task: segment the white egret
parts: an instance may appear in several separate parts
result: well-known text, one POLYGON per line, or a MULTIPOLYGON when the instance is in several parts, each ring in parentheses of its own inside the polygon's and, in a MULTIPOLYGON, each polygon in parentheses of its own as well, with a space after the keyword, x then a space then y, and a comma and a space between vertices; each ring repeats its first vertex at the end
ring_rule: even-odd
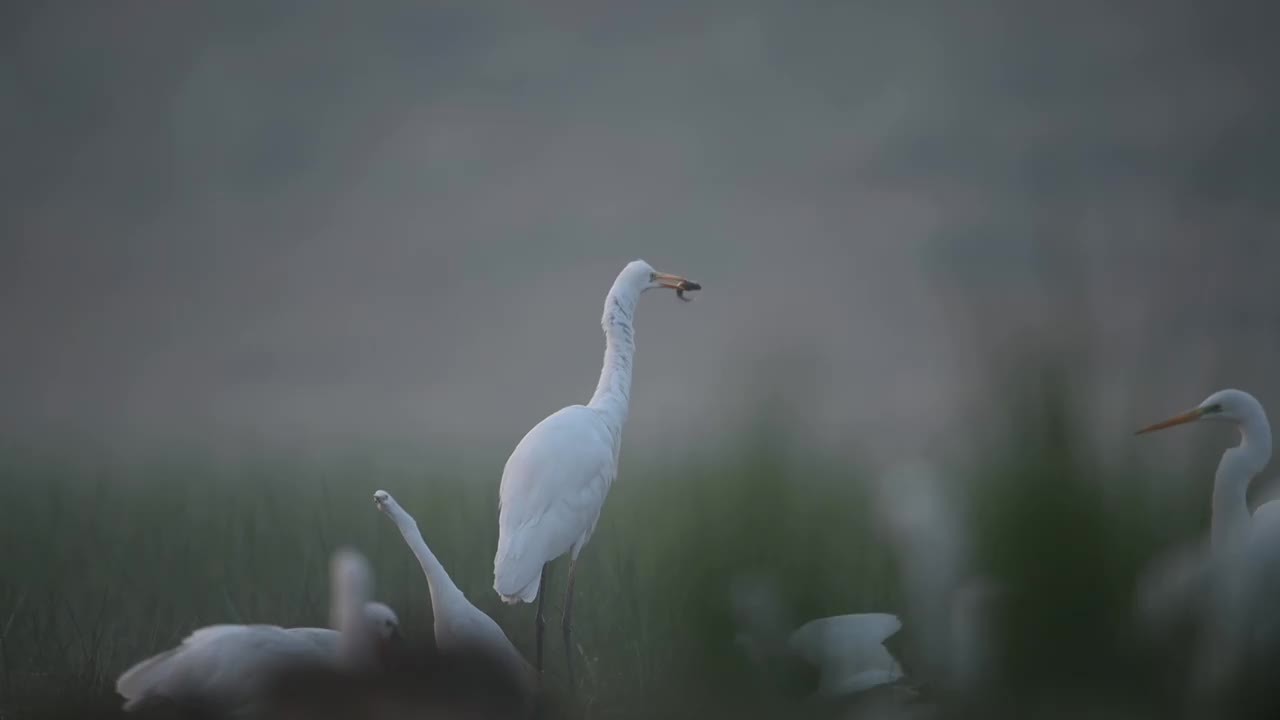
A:
POLYGON ((731 610, 736 628, 734 641, 760 671, 768 673, 776 661, 795 657, 818 669, 820 678, 817 695, 829 699, 841 698, 894 682, 904 677, 901 666, 883 643, 902 628, 898 616, 885 613, 868 613, 834 616, 813 620, 788 633, 786 611, 775 580, 766 577, 744 576, 733 579, 730 589, 731 610))
POLYGON ((125 671, 116 682, 117 692, 125 699, 124 710, 135 710, 156 703, 243 709, 258 701, 271 675, 284 669, 318 663, 330 665, 364 665, 378 641, 392 641, 399 637, 399 622, 394 612, 384 604, 367 601, 368 569, 362 557, 346 549, 335 555, 331 571, 333 590, 331 619, 335 629, 315 628, 285 628, 273 625, 214 625, 195 630, 179 646, 142 661, 125 671))
POLYGON ((658 272, 642 260, 630 262, 617 277, 605 299, 602 324, 607 341, 602 371, 595 391, 587 405, 567 406, 538 423, 521 439, 505 465, 500 487, 499 538, 494 563, 494 590, 508 604, 538 600, 536 623, 536 668, 542 670, 543 590, 550 562, 568 552, 570 556, 562 622, 568 672, 572 683, 571 621, 576 559, 596 526, 607 493, 616 475, 623 427, 627 418, 635 348, 634 313, 641 293, 654 288, 671 288, 684 300, 684 292, 701 289, 699 285, 680 276, 658 272))
POLYGON ((442 650, 474 648, 492 653, 528 690, 532 690, 535 673, 495 621, 471 603, 453 581, 427 545, 414 518, 387 491, 379 490, 374 493, 374 505, 394 523, 417 560, 427 579, 432 606, 436 644, 442 650))
POLYGON ((1211 644, 1210 684, 1230 673, 1242 653, 1264 648, 1275 651, 1264 644, 1279 642, 1277 621, 1280 616, 1270 609, 1280 562, 1280 501, 1266 502, 1250 513, 1246 495, 1251 481, 1267 466, 1272 454, 1272 432, 1263 407, 1251 394, 1230 388, 1213 393, 1197 406, 1185 412, 1137 431, 1141 434, 1193 422, 1224 422, 1234 424, 1241 436, 1240 444, 1226 450, 1217 468, 1212 496, 1211 523, 1208 547, 1177 553, 1154 567, 1145 581, 1144 603, 1148 610, 1169 608, 1168 599, 1155 600, 1151 589, 1178 590, 1184 604, 1190 594, 1195 601, 1209 601, 1206 610, 1213 624, 1208 639, 1211 644))
POLYGON ((820 670, 819 695, 832 698, 853 694, 895 682, 904 676, 900 665, 883 643, 901 629, 901 622, 896 615, 885 613, 863 613, 828 617, 810 621, 790 634, 788 644, 790 649, 820 670))

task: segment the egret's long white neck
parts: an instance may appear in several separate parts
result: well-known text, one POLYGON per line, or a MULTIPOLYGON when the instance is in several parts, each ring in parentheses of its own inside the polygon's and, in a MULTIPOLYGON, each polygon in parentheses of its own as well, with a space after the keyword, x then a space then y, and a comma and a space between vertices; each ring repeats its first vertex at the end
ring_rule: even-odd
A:
POLYGON ((1241 443, 1225 452, 1216 471, 1212 506, 1211 541, 1214 548, 1222 548, 1244 537, 1247 533, 1251 517, 1247 501, 1247 493, 1250 482, 1269 463, 1272 452, 1272 435, 1269 423, 1264 412, 1259 407, 1242 418, 1238 426, 1241 434, 1241 443))
POLYGON ((463 594, 449 576, 442 565, 427 545, 423 538, 415 520, 396 504, 389 511, 389 515, 397 527, 416 558, 426 577, 434 614, 438 616, 445 613, 463 594))
POLYGON ((595 391, 588 406, 600 413, 614 437, 615 449, 619 446, 622 429, 627 417, 635 347, 634 332, 634 314, 640 291, 621 285, 620 277, 606 298, 602 323, 606 338, 606 348, 602 371, 595 391))

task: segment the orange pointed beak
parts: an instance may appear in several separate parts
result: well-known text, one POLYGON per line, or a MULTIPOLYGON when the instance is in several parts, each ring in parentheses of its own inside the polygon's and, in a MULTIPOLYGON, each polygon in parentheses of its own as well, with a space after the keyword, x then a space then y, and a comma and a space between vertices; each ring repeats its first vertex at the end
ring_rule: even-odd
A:
POLYGON ((1135 435, 1142 434, 1159 430, 1195 421, 1199 419, 1204 413, 1204 409, 1196 408, 1191 410, 1156 423, 1136 431, 1135 435))

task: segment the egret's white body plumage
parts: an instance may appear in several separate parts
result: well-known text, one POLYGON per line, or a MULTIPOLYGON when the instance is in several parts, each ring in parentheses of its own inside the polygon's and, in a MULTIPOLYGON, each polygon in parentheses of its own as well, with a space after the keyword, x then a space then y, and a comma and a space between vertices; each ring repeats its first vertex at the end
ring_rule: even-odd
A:
POLYGON ((577 404, 560 410, 537 424, 521 440, 505 465, 500 491, 499 541, 495 563, 495 589, 506 603, 535 601, 543 565, 569 551, 575 559, 594 531, 610 487, 616 476, 622 418, 614 418, 615 428, 599 409, 577 404))
POLYGON ((386 491, 379 490, 374 493, 375 505, 396 525, 426 576, 431 600, 436 644, 441 649, 481 648, 491 652, 525 683, 533 679, 533 671, 497 623, 468 600, 462 590, 458 588, 424 540, 415 519, 386 491))
POLYGON ((363 649, 372 641, 389 639, 398 632, 399 622, 394 612, 382 603, 360 602, 352 594, 364 594, 361 589, 343 588, 344 597, 334 597, 334 618, 339 629, 303 627, 289 628, 264 624, 248 625, 220 624, 197 629, 184 639, 180 645, 137 663, 122 674, 116 682, 116 690, 125 700, 124 709, 134 710, 154 701, 208 704, 234 709, 246 708, 256 701, 274 672, 311 663, 348 664, 363 662, 363 649), (357 602, 355 614, 349 611, 352 601, 357 602))

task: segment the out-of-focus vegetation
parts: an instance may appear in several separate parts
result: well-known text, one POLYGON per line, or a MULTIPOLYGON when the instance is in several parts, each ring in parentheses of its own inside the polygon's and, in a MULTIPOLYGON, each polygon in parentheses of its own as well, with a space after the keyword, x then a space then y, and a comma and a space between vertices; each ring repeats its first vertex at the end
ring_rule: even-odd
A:
MULTIPOLYGON (((546 679, 565 715, 596 718, 829 716, 864 706, 834 706, 811 699, 817 675, 795 664, 760 670, 737 645, 729 592, 742 576, 775 580, 792 626, 820 616, 869 611, 902 613, 905 629, 890 644, 902 658, 917 700, 907 708, 952 717, 1176 717, 1187 708, 1185 646, 1143 638, 1133 620, 1132 593, 1138 572, 1169 543, 1201 533, 1208 492, 1184 502, 1151 502, 1140 469, 1108 460, 1090 447, 1073 418, 1069 386, 1049 374, 1009 383, 1007 423, 975 463, 959 466, 937 459, 947 494, 972 531, 973 569, 1003 586, 991 634, 996 658, 982 691, 956 698, 924 675, 896 559, 876 515, 870 471, 798 450, 781 423, 762 423, 734 449, 662 461, 624 454, 623 468, 579 571, 575 630, 580 684, 572 693, 566 685, 558 622, 565 568, 557 564, 551 580, 546 679)), ((490 588, 500 459, 477 467, 441 466, 428 455, 405 463, 352 453, 323 460, 259 457, 231 463, 190 456, 123 462, 7 450, 0 457, 0 537, 4 551, 0 585, 0 716, 16 719, 67 706, 106 711, 118 706, 111 687, 117 674, 135 660, 176 643, 195 627, 218 622, 325 623, 328 556, 340 544, 361 548, 375 564, 378 597, 394 606, 413 637, 430 639, 430 612, 425 580, 399 536, 371 505, 374 489, 389 489, 417 519, 429 544, 474 603, 492 615, 531 658, 533 608, 502 606, 490 588)))

